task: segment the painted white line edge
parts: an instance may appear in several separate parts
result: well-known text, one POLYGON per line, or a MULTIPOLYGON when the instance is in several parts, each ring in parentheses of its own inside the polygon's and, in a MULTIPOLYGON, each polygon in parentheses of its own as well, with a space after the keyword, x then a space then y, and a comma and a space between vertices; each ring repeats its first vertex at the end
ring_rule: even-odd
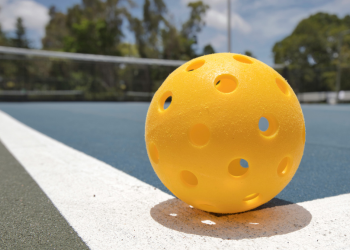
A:
POLYGON ((39 185, 56 207, 87 245, 92 249, 277 249, 350 249, 350 194, 341 195, 318 200, 260 210, 236 215, 218 217, 192 208, 171 196, 92 157, 69 147, 32 129, 0 111, 0 138, 5 145, 39 185))

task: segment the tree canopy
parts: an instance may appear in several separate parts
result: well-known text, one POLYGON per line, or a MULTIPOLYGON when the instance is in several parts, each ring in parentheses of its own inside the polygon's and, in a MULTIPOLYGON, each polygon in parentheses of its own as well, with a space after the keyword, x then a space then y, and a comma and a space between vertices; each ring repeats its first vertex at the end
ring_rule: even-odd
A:
POLYGON ((123 36, 121 25, 123 24, 123 20, 128 13, 121 0, 109 0, 105 1, 99 0, 83 0, 81 4, 77 4, 67 10, 67 14, 56 11, 55 7, 51 7, 50 12, 50 20, 46 28, 46 34, 42 41, 44 49, 59 50, 70 52, 97 54, 119 55, 118 44, 120 43, 123 36))
MULTIPOLYGON (((130 13, 130 9, 136 5, 133 1, 113 0, 83 0, 81 4, 77 4, 67 10, 67 14, 57 11, 55 7, 50 7, 50 20, 46 27, 46 33, 42 41, 44 49, 83 53, 117 55, 130 55, 148 58, 180 59, 187 60, 199 55, 196 50, 197 36, 205 24, 204 20, 204 16, 209 6, 204 4, 202 1, 190 2, 188 6, 190 13, 188 20, 183 23, 180 28, 172 22, 169 17, 167 7, 163 0, 144 0, 142 8, 142 18, 136 17, 130 13), (123 42, 126 25, 135 37, 135 45, 123 42)), ((210 45, 207 45, 206 51, 214 51, 210 45)))
POLYGON ((204 4, 202 1, 192 2, 188 3, 188 8, 190 8, 190 15, 187 21, 183 23, 181 29, 178 29, 174 23, 166 18, 167 8, 163 0, 145 0, 143 7, 143 14, 142 19, 135 17, 130 19, 130 29, 134 32, 137 47, 141 57, 145 57, 171 59, 178 59, 187 60, 197 56, 195 45, 197 42, 197 36, 205 24, 204 20, 204 16, 209 6, 204 4))
POLYGON ((10 36, 5 32, 2 29, 1 23, 0 26, 0 46, 8 46, 24 48, 29 48, 30 46, 30 42, 26 34, 26 29, 24 25, 23 20, 20 16, 16 20, 14 36, 10 36))
MULTIPOLYGON (((188 60, 203 54, 216 53, 210 44, 205 45, 201 54, 198 48, 197 37, 205 25, 204 18, 209 6, 200 1, 188 2, 189 16, 182 24, 175 23, 167 8, 164 0, 144 0, 142 6, 138 5, 132 0, 82 0, 81 4, 75 4, 65 12, 59 11, 53 5, 49 10, 50 19, 45 28, 45 35, 42 39, 42 49, 49 50, 95 54, 130 56, 136 56, 146 58, 156 58, 188 60), (142 17, 132 16, 131 11, 133 7, 142 7, 142 17), (134 44, 124 41, 125 31, 134 36, 134 44)), ((17 47, 30 48, 30 43, 26 36, 26 30, 22 17, 17 17, 16 30, 13 37, 2 31, 0 24, 0 45, 17 47)))
POLYGON ((1 23, 0 25, 0 46, 7 46, 8 44, 8 39, 6 35, 2 29, 1 23))
MULTIPOLYGON (((343 38, 342 46, 338 52, 339 32, 350 29, 350 16, 348 15, 343 18, 339 18, 338 16, 325 13, 317 13, 299 22, 299 23, 290 35, 275 44, 272 48, 275 64, 286 64, 292 73, 289 77, 291 78, 291 84, 300 91, 319 91, 334 90, 335 82, 336 66, 339 60, 345 64, 349 61, 350 36, 348 35, 343 38)), ((347 84, 345 78, 343 86, 347 84)))
MULTIPOLYGON (((203 1, 190 2, 187 6, 189 14, 182 23, 175 22, 168 10, 165 0, 143 0, 141 4, 137 6, 133 0, 82 0, 80 4, 75 4, 65 12, 58 11, 53 5, 49 10, 50 20, 46 26, 45 35, 42 41, 43 49, 50 50, 83 53, 183 60, 189 60, 198 56, 215 53, 213 47, 209 44, 205 45, 202 51, 199 51, 197 37, 205 25, 205 16, 209 8, 203 1), (136 6, 141 8, 141 14, 137 17, 132 10, 136 6), (134 43, 125 41, 125 35, 133 36, 134 43)), ((342 65, 342 74, 341 89, 350 89, 350 34, 340 33, 350 29, 350 15, 341 18, 335 15, 324 13, 317 13, 300 21, 290 35, 275 43, 272 49, 275 64, 285 65, 281 75, 286 77, 293 88, 298 92, 335 90, 335 81, 338 64, 342 65), (342 37, 341 47, 339 42, 342 37)), ((53 60, 46 64, 40 64, 41 75, 45 75, 49 79, 60 79, 50 85, 53 89, 67 88, 72 89, 76 88, 92 92, 116 92, 121 90, 148 91, 155 91, 165 77, 170 73, 171 69, 158 68, 153 70, 148 66, 121 65, 105 64, 87 64, 83 67, 78 66, 72 67, 75 63, 57 60, 53 60), (130 90, 125 84, 130 81, 130 90)), ((25 24, 19 16, 16 22, 16 29, 12 36, 2 30, 0 24, 0 45, 26 48, 30 48, 30 42, 27 38, 25 24)), ((24 63, 15 61, 2 64, 2 74, 14 77, 25 75, 35 78, 38 71, 34 63, 30 67, 24 63)), ((255 57, 251 51, 245 51, 246 55, 255 57)), ((23 83, 15 85, 26 86, 22 78, 23 83)), ((29 85, 24 88, 30 88, 35 85, 29 85)))

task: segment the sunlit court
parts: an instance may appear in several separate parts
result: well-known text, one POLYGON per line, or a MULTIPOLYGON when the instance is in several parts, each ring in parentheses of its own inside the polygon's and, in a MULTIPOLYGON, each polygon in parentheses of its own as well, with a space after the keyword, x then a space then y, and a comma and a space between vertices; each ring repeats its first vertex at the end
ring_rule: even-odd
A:
POLYGON ((80 0, 56 2, 49 0, 0 1, 0 249, 332 249, 349 249, 350 245, 350 84, 349 76, 350 20, 350 4, 345 1, 329 1, 294 3, 286 1, 253 1, 249 3, 231 0, 179 1, 155 0, 125 1, 80 0))

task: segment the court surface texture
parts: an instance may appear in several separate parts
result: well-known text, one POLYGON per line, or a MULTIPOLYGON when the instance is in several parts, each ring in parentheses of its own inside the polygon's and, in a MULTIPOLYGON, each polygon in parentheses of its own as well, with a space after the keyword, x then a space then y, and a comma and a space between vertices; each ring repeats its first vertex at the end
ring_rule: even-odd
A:
POLYGON ((148 159, 144 139, 144 124, 149 103, 0 103, 0 249, 288 249, 350 249, 350 105, 302 105, 306 126, 306 143, 303 158, 296 174, 287 187, 270 202, 255 210, 239 214, 219 215, 205 212, 195 209, 175 198, 157 178, 148 159))

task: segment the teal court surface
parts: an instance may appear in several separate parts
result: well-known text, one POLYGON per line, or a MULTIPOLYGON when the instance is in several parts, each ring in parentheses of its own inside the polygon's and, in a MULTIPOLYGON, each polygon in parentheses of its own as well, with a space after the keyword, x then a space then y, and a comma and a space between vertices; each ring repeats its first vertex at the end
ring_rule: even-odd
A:
POLYGON ((144 141, 144 124, 149 103, 0 103, 0 222, 0 249, 197 249, 350 249, 350 105, 302 105, 306 126, 306 144, 303 158, 298 170, 290 184, 275 198, 258 209, 240 214, 222 215, 212 214, 195 209, 175 198, 158 179, 149 163, 144 141))

